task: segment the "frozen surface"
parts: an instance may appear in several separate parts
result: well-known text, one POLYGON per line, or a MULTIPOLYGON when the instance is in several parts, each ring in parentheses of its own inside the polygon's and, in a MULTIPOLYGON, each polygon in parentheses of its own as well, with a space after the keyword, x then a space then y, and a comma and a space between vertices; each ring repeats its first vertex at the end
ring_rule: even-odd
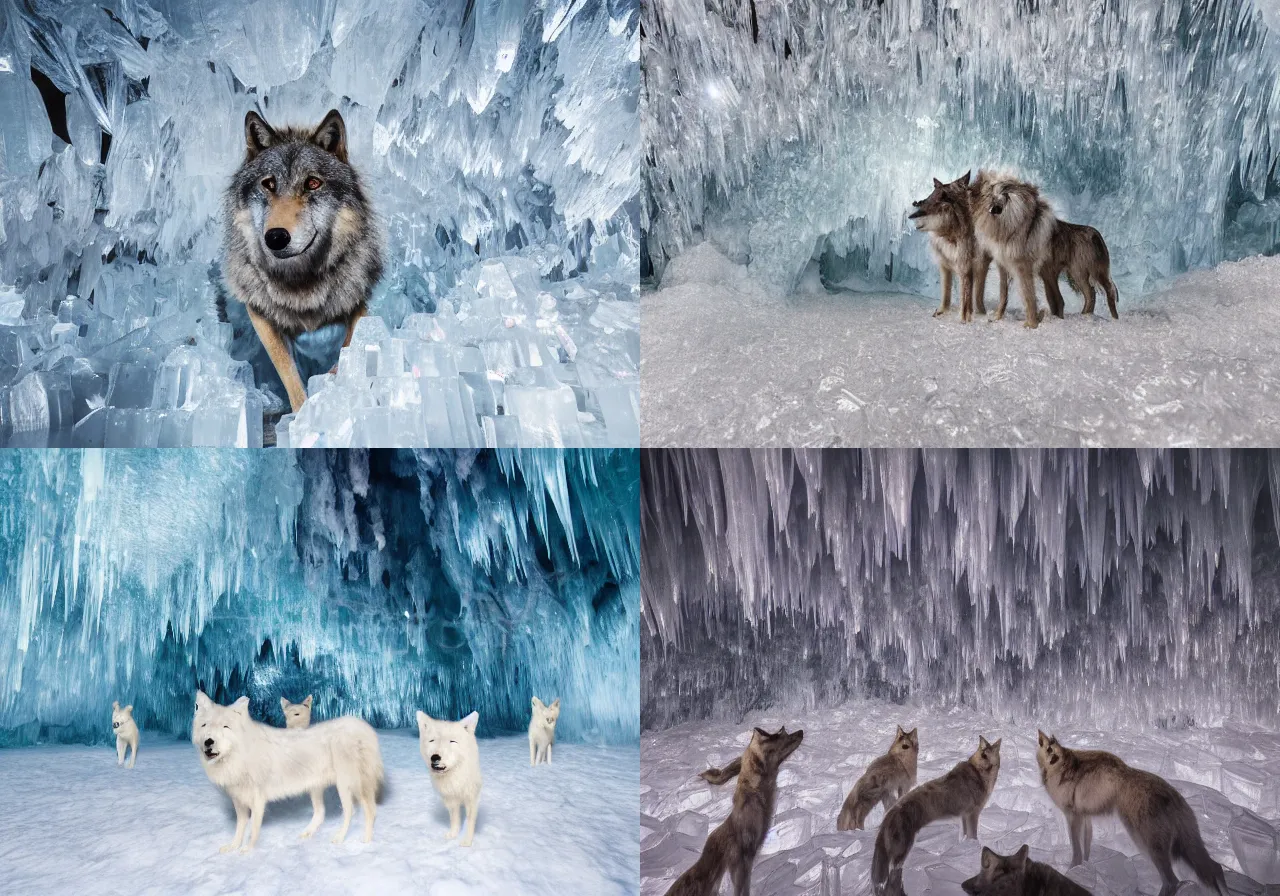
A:
MULTIPOLYGON (((221 193, 243 154, 243 117, 253 107, 273 122, 317 122, 330 107, 342 110, 351 150, 388 238, 387 271, 370 305, 412 360, 430 355, 440 368, 396 378, 386 366, 372 385, 346 380, 285 441, 338 446, 635 445, 638 236, 638 5, 631 0, 505 3, 452 0, 200 2, 129 2, 107 11, 99 3, 0 0, 0 446, 255 446, 264 443, 264 422, 287 410, 281 387, 239 303, 224 296, 218 268, 221 193), (33 69, 48 81, 51 114, 33 80, 33 69), (469 399, 488 382, 500 400, 469 399), (501 385, 514 388, 512 406, 502 404, 501 385)), ((312 374, 332 368, 342 334, 322 333, 298 341, 299 359, 312 374)))
POLYGON ((1115 2, 921 2, 917 0, 836 4, 804 0, 752 3, 661 0, 644 5, 643 128, 646 137, 645 226, 649 261, 660 277, 668 261, 702 238, 712 239, 762 281, 790 291, 813 258, 836 280, 857 272, 874 284, 935 282, 923 237, 906 226, 905 215, 936 176, 946 179, 985 165, 1014 168, 1043 186, 1064 218, 1097 226, 1107 239, 1122 291, 1182 271, 1275 248, 1280 199, 1274 166, 1280 134, 1280 95, 1275 91, 1280 23, 1273 0, 1119 0, 1115 2))
POLYGON ((1215 450, 759 450, 652 450, 643 454, 642 728, 652 729, 704 718, 735 719, 778 703, 798 709, 834 705, 852 697, 920 698, 974 707, 1007 721, 1032 718, 1043 724, 1074 722, 1212 726, 1236 719, 1280 727, 1280 453, 1215 450))
MULTIPOLYGON (((836 832, 836 820, 846 794, 869 762, 888 748, 896 724, 920 729, 919 781, 939 776, 973 752, 980 734, 992 740, 1002 737, 1001 769, 993 795, 981 815, 978 841, 961 840, 958 820, 943 820, 923 829, 906 861, 903 885, 912 896, 963 896, 959 883, 978 872, 982 845, 1008 855, 1027 842, 1033 857, 1066 872, 1071 852, 1065 821, 1041 785, 1035 755, 1037 721, 1028 717, 1015 724, 966 710, 900 706, 874 701, 853 701, 832 710, 791 712, 779 706, 735 723, 693 723, 641 736, 641 894, 658 896, 698 857, 708 832, 729 814, 735 781, 715 788, 695 776, 705 768, 721 765, 744 750, 751 727, 804 729, 804 743, 782 766, 773 827, 754 866, 752 893, 758 896, 868 894, 873 841, 884 810, 877 807, 868 818, 866 832, 836 832)), ((1140 727, 1059 726, 1054 731, 1066 744, 1111 750, 1133 766, 1156 772, 1173 783, 1190 802, 1209 853, 1224 865, 1230 893, 1259 895, 1267 884, 1280 884, 1280 776, 1280 736, 1272 729, 1232 724, 1216 728, 1159 729, 1140 727), (1263 804, 1235 789, 1234 774, 1242 770, 1268 782, 1263 804)), ((1095 819, 1091 861, 1070 871, 1070 876, 1097 896, 1153 896, 1160 888, 1159 876, 1114 817, 1095 819)), ((1194 881, 1179 890, 1188 896, 1206 892, 1194 881)))
MULTIPOLYGON (((1081 299, 1064 286, 1068 317, 1046 320, 1033 332, 1022 327, 1021 303, 1015 293, 1004 321, 960 324, 957 311, 940 320, 930 316, 939 303, 936 288, 916 293, 829 293, 818 284, 816 264, 804 292, 785 301, 744 266, 729 262, 709 243, 701 243, 671 264, 659 290, 643 295, 643 429, 645 445, 1050 445, 1274 445, 1280 436, 1280 362, 1272 348, 1280 339, 1280 308, 1274 299, 1280 259, 1257 257, 1180 277, 1167 286, 1138 298, 1120 288, 1120 319, 1080 317, 1081 299)), ((995 276, 988 280, 987 308, 995 311, 995 276)))
POLYGON ((417 708, 443 719, 480 711, 480 735, 526 728, 531 695, 563 701, 557 734, 565 742, 633 743, 638 733, 639 475, 637 451, 562 452, 548 450, 459 452, 33 451, 0 453, 0 744, 110 741, 109 708, 113 700, 133 704, 137 723, 152 736, 189 732, 192 695, 197 685, 224 704, 247 693, 259 717, 281 723, 279 696, 297 701, 312 692, 318 719, 352 712, 383 728, 411 725, 417 708))
POLYGON ((612 896, 637 892, 638 832, 635 822, 638 752, 637 747, 557 746, 554 764, 529 768, 527 742, 522 736, 480 740, 484 784, 474 845, 467 849, 445 839, 449 818, 429 780, 414 732, 379 732, 388 781, 371 844, 360 843, 362 817, 358 814, 345 844, 330 844, 342 816, 334 789, 327 793, 327 820, 312 840, 297 840, 312 811, 307 797, 268 806, 257 850, 248 856, 219 854, 218 847, 230 840, 236 824, 229 800, 205 777, 193 748, 144 730, 136 769, 117 769, 113 748, 74 746, 11 749, 0 752, 0 788, 23 794, 24 811, 0 815, 0 877, 11 892, 147 892, 217 894, 236 892, 429 894, 433 896, 468 896, 504 892, 548 896, 578 893, 612 896))

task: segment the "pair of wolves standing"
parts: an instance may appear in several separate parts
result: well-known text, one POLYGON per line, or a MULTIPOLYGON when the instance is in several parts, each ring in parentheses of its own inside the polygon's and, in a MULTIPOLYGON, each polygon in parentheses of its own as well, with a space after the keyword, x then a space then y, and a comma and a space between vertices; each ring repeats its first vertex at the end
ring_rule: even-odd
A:
POLYGON ((1082 313, 1093 314, 1098 287, 1104 291, 1111 316, 1118 319, 1118 295, 1110 274, 1110 255, 1101 234, 1094 228, 1058 220, 1035 186, 1007 175, 981 171, 972 181, 969 172, 949 184, 934 179, 934 191, 925 199, 914 203, 916 209, 909 217, 919 229, 931 233, 930 245, 942 276, 942 300, 935 317, 950 311, 953 275, 960 280, 962 321, 969 322, 974 312, 985 315, 984 294, 986 278, 992 261, 997 265, 1000 281, 1000 302, 994 319, 1004 318, 1010 276, 1016 278, 1026 309, 1025 327, 1035 328, 1039 321, 1034 278, 1042 279, 1050 313, 1062 317, 1065 304, 1057 281, 1064 272, 1072 288, 1086 297, 1082 313))

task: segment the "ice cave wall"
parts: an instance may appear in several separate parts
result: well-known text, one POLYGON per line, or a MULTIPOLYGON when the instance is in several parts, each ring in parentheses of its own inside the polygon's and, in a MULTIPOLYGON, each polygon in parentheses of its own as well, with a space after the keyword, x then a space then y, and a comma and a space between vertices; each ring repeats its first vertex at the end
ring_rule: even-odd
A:
POLYGON ((1280 717, 1280 451, 1031 451, 993 450, 741 451, 677 450, 644 453, 642 460, 642 726, 655 729, 697 718, 733 718, 767 705, 824 706, 855 695, 974 707, 1024 723, 1087 719, 1100 723, 1212 724, 1228 717, 1276 725, 1280 717))
POLYGON ((478 709, 481 735, 526 728, 531 695, 563 701, 558 734, 569 741, 626 742, 639 735, 638 452, 250 452, 232 451, 0 452, 0 744, 108 741, 110 702, 132 703, 142 728, 183 736, 189 731, 192 695, 198 685, 223 702, 248 693, 256 717, 282 725, 278 700, 314 694, 316 719, 355 712, 379 727, 412 726, 415 709, 454 719, 478 709))
MULTIPOLYGON (((243 155, 243 117, 255 107, 273 122, 315 123, 332 107, 345 115, 350 146, 389 241, 388 269, 370 307, 393 331, 410 315, 445 311, 394 335, 427 343, 466 328, 471 342, 516 323, 508 353, 564 355, 579 362, 568 378, 595 386, 632 373, 633 305, 638 253, 638 4, 633 0, 386 0, 124 1, 0 0, 0 444, 253 445, 262 412, 287 410, 275 375, 238 302, 227 299, 217 269, 222 191, 243 155), (104 404, 117 410, 119 433, 101 422, 74 436, 71 428, 104 404), (181 413, 167 429, 153 419, 166 411, 201 410, 194 427, 181 413), (514 260, 510 275, 478 266, 504 256, 514 260), (152 385, 164 365, 181 388, 152 385)), ((317 374, 336 362, 337 344, 329 333, 299 351, 318 354, 317 374)), ((420 436, 408 445, 479 446, 456 431, 447 441, 420 436)), ((613 434, 583 444, 627 445, 613 434)))
POLYGON ((642 122, 646 139, 644 272, 660 275, 667 261, 693 242, 708 239, 763 280, 793 289, 810 259, 820 259, 824 280, 865 289, 882 290, 937 282, 924 240, 905 220, 911 201, 927 194, 933 176, 948 179, 984 166, 1012 169, 1041 184, 1062 217, 1099 228, 1110 245, 1113 270, 1125 290, 1146 289, 1169 274, 1280 247, 1280 191, 1274 168, 1280 133, 1280 94, 1275 90, 1280 17, 1272 3, 1243 0, 1046 0, 1035 2, 899 0, 820 3, 803 0, 660 0, 643 8, 642 122))

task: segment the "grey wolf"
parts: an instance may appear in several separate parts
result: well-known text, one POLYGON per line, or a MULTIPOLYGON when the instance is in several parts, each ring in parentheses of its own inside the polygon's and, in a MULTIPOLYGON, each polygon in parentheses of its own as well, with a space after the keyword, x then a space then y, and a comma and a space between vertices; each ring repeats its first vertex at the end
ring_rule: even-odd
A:
POLYGON ((308 695, 301 703, 292 703, 282 696, 280 700, 281 708, 286 720, 286 728, 306 728, 310 725, 311 711, 313 700, 312 695, 308 695))
MULTIPOLYGON (((1056 220, 1052 211, 1035 186, 1006 174, 981 171, 969 188, 972 192, 974 221, 979 247, 990 255, 997 265, 1017 280, 1026 308, 1026 327, 1033 328, 1038 325, 1039 317, 1034 281, 1035 277, 1051 266, 1053 236, 1056 220)), ((1055 279, 1052 291, 1046 286, 1050 313, 1063 316, 1055 279)), ((996 321, 1003 317, 1005 300, 995 314, 996 321)))
POLYGON ((1063 300, 1058 285, 1058 277, 1064 272, 1072 288, 1085 298, 1082 314, 1091 315, 1094 311, 1097 286, 1104 290, 1111 318, 1118 319, 1118 294, 1110 275, 1109 251, 1101 234, 1093 227, 1056 220, 1050 247, 1050 256, 1041 271, 1042 278, 1050 304, 1063 307, 1063 300))
POLYGON ((535 695, 532 699, 532 717, 528 731, 530 747, 530 765, 533 766, 542 762, 552 763, 552 750, 555 740, 555 728, 560 711, 560 702, 557 697, 550 706, 546 705, 535 695))
POLYGON ((315 129, 273 128, 257 112, 249 111, 245 119, 246 155, 224 196, 224 277, 234 296, 246 306, 251 321, 285 387, 293 410, 297 412, 307 396, 288 344, 297 334, 339 322, 346 325, 346 346, 382 272, 382 243, 359 175, 348 159, 346 127, 338 110, 331 110, 315 129))
POLYGON ((476 815, 482 783, 480 771, 478 745, 474 734, 478 719, 478 712, 473 712, 460 721, 454 722, 434 719, 419 710, 416 715, 419 728, 420 751, 428 767, 433 784, 449 812, 450 824, 447 840, 458 836, 460 824, 460 810, 466 806, 466 831, 459 845, 466 846, 472 845, 476 822, 476 815))
POLYGON ((376 814, 376 795, 383 778, 383 765, 375 730, 361 719, 349 716, 319 723, 304 729, 276 728, 250 719, 248 697, 242 697, 230 706, 219 706, 200 690, 196 696, 191 738, 208 778, 231 797, 238 820, 234 839, 220 850, 226 853, 241 847, 247 823, 252 822, 244 853, 256 847, 266 803, 306 793, 311 795, 314 816, 300 837, 309 839, 324 820, 324 790, 336 785, 343 812, 342 826, 331 842, 343 843, 353 815, 353 799, 359 801, 365 818, 364 842, 371 842, 376 814))
POLYGON ((981 854, 981 870, 979 874, 965 881, 961 885, 964 891, 972 896, 1091 896, 1089 891, 1048 865, 1028 859, 1029 848, 1025 843, 1013 856, 1002 856, 985 847, 981 854))
POLYGON ((950 310, 953 275, 959 279, 961 288, 961 321, 969 323, 974 312, 985 315, 984 297, 985 281, 991 258, 980 246, 976 237, 970 190, 970 171, 963 176, 947 184, 934 177, 934 190, 923 200, 914 202, 915 210, 907 218, 916 222, 917 229, 929 233, 931 253, 939 267, 942 284, 941 304, 933 316, 941 316, 950 310))
POLYGON ((1226 896, 1225 878, 1221 866, 1211 858, 1204 845, 1195 816, 1183 796, 1166 781, 1152 773, 1130 767, 1114 754, 1096 750, 1074 750, 1061 745, 1055 737, 1038 732, 1037 759, 1045 789, 1066 818, 1073 851, 1072 866, 1088 860, 1092 837, 1091 816, 1116 813, 1132 839, 1154 863, 1163 883, 1159 896, 1172 896, 1180 884, 1171 864, 1174 858, 1186 861, 1204 886, 1226 896))
POLYGON ((112 724, 113 732, 116 736, 117 762, 118 767, 124 764, 127 749, 132 749, 127 768, 135 767, 139 740, 139 730, 132 716, 133 705, 127 705, 122 709, 117 701, 112 703, 112 724))
POLYGON ((709 836, 698 860, 678 878, 667 892, 667 896, 711 896, 717 892, 723 875, 728 871, 737 896, 748 896, 753 863, 771 825, 775 806, 777 778, 781 763, 793 753, 803 740, 803 731, 788 733, 784 726, 772 734, 755 727, 745 752, 722 769, 710 768, 699 776, 717 786, 738 776, 731 813, 709 836))
POLYGON ((887 753, 875 759, 857 781, 845 800, 838 818, 837 830, 863 830, 865 819, 877 802, 881 802, 887 812, 898 799, 914 787, 917 780, 918 742, 917 729, 906 732, 898 725, 893 743, 887 753))
POLYGON ((944 818, 961 817, 963 836, 976 840, 979 816, 993 789, 999 772, 1001 740, 991 744, 980 736, 978 749, 966 760, 959 763, 943 776, 929 781, 910 791, 887 812, 878 831, 874 848, 871 879, 877 893, 902 893, 902 867, 919 831, 929 823, 944 818))

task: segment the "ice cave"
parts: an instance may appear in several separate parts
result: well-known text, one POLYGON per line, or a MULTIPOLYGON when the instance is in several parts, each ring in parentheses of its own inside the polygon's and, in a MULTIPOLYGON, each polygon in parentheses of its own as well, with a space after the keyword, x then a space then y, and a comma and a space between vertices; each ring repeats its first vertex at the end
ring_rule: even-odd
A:
POLYGON ((636 893, 640 833, 635 825, 639 722, 639 462, 636 450, 256 452, 211 449, 198 451, 0 451, 0 785, 22 809, 0 814, 0 877, 7 892, 305 892, 450 893, 636 893), (313 699, 312 725, 350 714, 376 727, 386 774, 373 842, 329 843, 341 815, 333 787, 327 793, 328 817, 315 840, 297 840, 312 809, 307 796, 268 805, 258 847, 247 856, 218 854, 236 824, 230 801, 205 776, 191 737, 196 689, 225 705, 247 696, 253 720, 283 727, 280 699, 313 699), (445 837, 449 820, 419 752, 415 711, 452 721, 476 710, 483 787, 474 842, 468 849, 445 837), (532 695, 562 703, 553 763, 531 767, 527 740, 532 695), (117 767, 112 702, 130 706, 141 733, 136 767, 117 767))
MULTIPOLYGON (((1050 864, 1098 896, 1151 896, 1161 888, 1157 871, 1114 816, 1094 818, 1092 856, 1072 869, 1067 824, 1043 787, 1036 757, 1038 729, 1078 747, 1106 750, 1172 784, 1191 806, 1208 852, 1223 868, 1231 895, 1275 893, 1280 873, 1280 452, 1218 450, 721 450, 647 450, 641 460, 641 864, 642 894, 661 894, 698 858, 709 833, 729 815, 735 785, 711 785, 697 775, 741 754, 755 726, 804 730, 804 742, 781 768, 773 825, 754 865, 752 894, 871 894, 870 861, 883 808, 873 808, 865 831, 836 830, 843 800, 868 763, 893 744, 896 726, 919 729, 919 782, 938 776, 973 752, 980 736, 1003 741, 1000 774, 971 841, 954 818, 924 827, 904 865, 903 884, 911 895, 961 896, 960 883, 978 872, 981 846, 1009 855, 1028 843, 1033 859, 1050 864)), ((1206 892, 1192 881, 1178 892, 1206 892)))
POLYGON ((0 0, 0 445, 95 447, 565 447, 638 445, 639 5, 633 0, 386 0, 382 2, 282 0, 127 0, 0 0), (346 120, 351 160, 360 172, 386 240, 385 269, 360 332, 340 351, 346 328, 334 325, 300 335, 292 349, 311 400, 292 415, 280 379, 220 272, 222 194, 245 154, 244 115, 253 109, 275 123, 314 124, 332 107, 346 120))
MULTIPOLYGON (((1280 143, 1280 7, 1270 0, 1042 0, 1038 2, 891 0, 872 2, 657 0, 643 7, 642 123, 646 144, 642 219, 647 445, 1169 445, 1204 444, 1204 432, 1241 434, 1240 444, 1270 444, 1280 411, 1273 397, 1279 373, 1269 348, 1280 334, 1272 293, 1280 265, 1280 183, 1275 164, 1280 143), (1027 333, 1015 286, 1009 317, 961 325, 958 310, 934 320, 941 280, 926 237, 906 216, 933 184, 982 169, 1008 171, 1039 186, 1060 219, 1092 226, 1104 236, 1120 297, 1118 318, 1080 314, 1084 301, 1064 283, 1066 313, 1027 333)), ((987 283, 986 310, 995 310, 995 276, 987 283)))

